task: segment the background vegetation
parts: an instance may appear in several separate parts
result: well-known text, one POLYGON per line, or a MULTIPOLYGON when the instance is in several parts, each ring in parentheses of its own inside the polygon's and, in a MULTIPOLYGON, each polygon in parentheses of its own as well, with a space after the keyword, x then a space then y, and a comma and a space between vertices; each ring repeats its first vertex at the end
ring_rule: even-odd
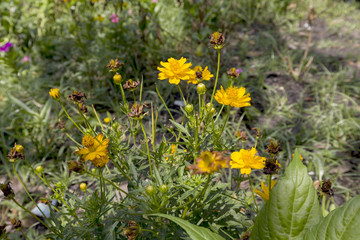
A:
MULTIPOLYGON (((176 88, 169 89, 167 83, 157 80, 157 65, 170 57, 187 57, 191 62, 208 66, 213 74, 216 69, 216 54, 207 44, 209 35, 216 30, 224 33, 227 45, 222 53, 221 73, 232 67, 243 68, 241 84, 246 86, 253 99, 253 106, 242 111, 232 110, 225 137, 233 137, 237 129, 250 132, 252 127, 260 127, 264 138, 258 147, 263 148, 274 138, 282 141, 282 164, 287 164, 295 147, 299 148, 313 179, 332 179, 336 191, 333 202, 337 207, 360 191, 359 161, 360 155, 360 108, 359 104, 360 88, 360 3, 353 1, 315 0, 311 2, 304 0, 245 0, 223 1, 210 0, 186 1, 164 0, 109 1, 7 0, 0 2, 0 46, 10 41, 14 46, 7 52, 0 52, 0 156, 1 160, 0 181, 5 180, 7 175, 12 176, 6 155, 15 142, 22 144, 27 150, 27 159, 32 163, 44 165, 47 172, 53 172, 51 178, 60 179, 55 170, 74 158, 73 149, 65 134, 55 127, 59 119, 65 119, 64 111, 47 95, 50 88, 58 87, 63 92, 69 93, 75 89, 87 93, 89 106, 93 104, 103 119, 110 114, 117 119, 121 119, 120 111, 117 107, 120 97, 105 66, 111 58, 116 58, 125 63, 123 77, 144 80, 144 99, 158 106, 162 105, 155 92, 155 83, 169 105, 179 109, 174 103, 181 98, 176 88), (110 19, 114 13, 119 19, 117 23, 110 19), (308 38, 310 31, 312 35, 311 42, 308 38)), ((21 174, 31 185, 36 186, 38 179, 31 175, 27 168, 23 168, 21 174)), ((8 214, 9 205, 0 207, 2 216, 8 214)), ((194 86, 184 86, 186 93, 196 92, 194 86)), ((161 117, 162 123, 168 123, 165 110, 161 117)), ((36 188, 38 197, 45 194, 42 189, 36 188)))

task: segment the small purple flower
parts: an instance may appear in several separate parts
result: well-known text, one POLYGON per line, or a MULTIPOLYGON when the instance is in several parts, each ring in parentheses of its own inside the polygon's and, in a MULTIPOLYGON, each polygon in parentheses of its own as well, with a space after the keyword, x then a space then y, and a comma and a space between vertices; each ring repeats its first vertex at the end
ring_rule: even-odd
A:
POLYGON ((236 69, 236 73, 240 74, 241 73, 243 72, 243 69, 236 69))
POLYGON ((0 46, 0 52, 9 52, 10 48, 13 47, 13 44, 9 42, 8 42, 2 46, 0 46))
POLYGON ((119 18, 116 14, 112 14, 110 18, 113 23, 118 23, 119 22, 119 18))
POLYGON ((23 63, 28 62, 30 59, 30 57, 26 56, 24 56, 24 58, 22 60, 23 63))

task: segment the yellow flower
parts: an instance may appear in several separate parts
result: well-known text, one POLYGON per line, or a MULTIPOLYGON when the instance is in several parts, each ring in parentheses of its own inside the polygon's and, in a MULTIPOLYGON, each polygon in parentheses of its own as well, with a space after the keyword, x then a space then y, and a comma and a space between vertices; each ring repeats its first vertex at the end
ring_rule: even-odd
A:
POLYGON ((59 101, 61 97, 61 96, 60 92, 58 88, 54 88, 56 89, 50 89, 49 94, 53 99, 59 101))
POLYGON ((176 144, 172 144, 171 149, 171 154, 177 153, 176 152, 176 144))
POLYGON ((167 62, 162 62, 161 60, 160 64, 165 68, 158 67, 157 69, 161 72, 158 75, 158 79, 162 80, 169 79, 169 83, 178 85, 181 79, 182 80, 189 80, 191 75, 195 72, 189 68, 193 65, 190 63, 186 63, 186 58, 181 57, 181 59, 177 60, 173 58, 169 58, 167 62))
POLYGON ((236 87, 229 87, 225 91, 221 85, 221 89, 217 91, 214 97, 216 101, 220 103, 221 104, 230 106, 235 107, 241 107, 250 106, 249 100, 250 102, 251 100, 250 95, 248 92, 245 96, 246 89, 243 87, 240 88, 236 87))
POLYGON ((271 180, 271 186, 270 191, 268 186, 264 186, 266 185, 261 181, 261 185, 262 193, 260 190, 254 189, 254 192, 260 196, 264 201, 268 201, 269 199, 269 193, 272 188, 273 188, 277 181, 275 180, 271 180))
POLYGON ((75 152, 77 154, 82 155, 81 158, 82 160, 86 161, 90 160, 96 167, 102 167, 108 163, 109 161, 108 151, 107 146, 108 148, 109 139, 104 139, 104 135, 100 134, 98 134, 96 138, 88 134, 86 134, 82 140, 82 144, 86 147, 80 149, 75 152))
POLYGON ((102 22, 104 21, 104 17, 103 16, 99 14, 97 17, 94 17, 94 21, 95 20, 102 22))
MULTIPOLYGON (((303 158, 301 154, 299 154, 300 160, 303 161, 303 158)), ((292 160, 294 158, 294 154, 292 154, 292 160)))
POLYGON ((210 80, 214 75, 209 72, 207 65, 203 70, 201 66, 197 66, 193 69, 194 71, 195 72, 191 75, 189 81, 188 79, 188 84, 190 83, 194 84, 198 84, 200 82, 204 80, 210 80))
POLYGON ((232 168, 240 168, 241 170, 241 174, 249 174, 251 173, 251 169, 259 169, 264 168, 265 164, 264 163, 266 159, 265 157, 255 156, 256 152, 258 151, 254 148, 250 150, 241 149, 240 152, 232 152, 231 157, 232 161, 230 161, 230 164, 232 168))
POLYGON ((108 117, 104 119, 104 123, 107 124, 110 122, 110 118, 108 117))
POLYGON ((201 155, 195 160, 195 164, 192 165, 187 168, 193 170, 192 174, 209 174, 219 170, 221 168, 228 168, 229 158, 225 156, 220 152, 215 151, 211 152, 207 151, 205 151, 201 153, 201 155))

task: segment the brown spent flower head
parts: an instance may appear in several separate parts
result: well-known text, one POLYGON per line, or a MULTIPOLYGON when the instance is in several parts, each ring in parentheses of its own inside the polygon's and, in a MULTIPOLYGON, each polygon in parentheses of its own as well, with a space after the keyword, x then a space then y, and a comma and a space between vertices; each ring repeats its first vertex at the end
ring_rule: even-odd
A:
POLYGON ((127 82, 123 85, 124 89, 129 89, 131 91, 135 91, 138 86, 140 83, 140 81, 138 81, 140 80, 134 81, 131 79, 127 80, 129 81, 125 81, 127 82))
POLYGON ((281 150, 282 152, 282 148, 280 147, 281 143, 281 141, 278 142, 277 140, 273 139, 269 141, 271 142, 269 143, 271 144, 267 145, 267 149, 265 151, 271 154, 277 155, 275 154, 278 154, 281 150))
POLYGON ((13 190, 10 185, 10 182, 9 181, 4 184, 0 184, 0 189, 3 193, 5 197, 5 199, 10 199, 14 197, 15 195, 13 190))
POLYGON ((143 104, 139 104, 136 102, 132 105, 131 112, 127 114, 128 116, 128 117, 136 119, 134 120, 139 120, 141 119, 147 115, 148 115, 148 112, 144 112, 143 108, 146 107, 148 107, 145 102, 143 104))
POLYGON ((82 103, 78 104, 80 111, 82 111, 84 113, 88 113, 87 107, 82 103))
POLYGON ((25 157, 24 152, 23 154, 23 149, 24 148, 20 145, 17 145, 16 142, 14 146, 7 155, 7 157, 9 161, 10 162, 14 162, 18 159, 24 159, 25 157), (23 148, 22 149, 21 151, 20 151, 21 147, 23 148), (20 148, 19 146, 20 146, 21 146, 20 148), (19 151, 17 151, 18 149, 19 151))
POLYGON ((111 71, 115 72, 118 71, 120 67, 124 65, 124 63, 119 63, 118 59, 117 57, 114 61, 113 59, 107 64, 106 68, 110 68, 110 73, 111 71))
POLYGON ((191 174, 210 174, 218 171, 222 168, 228 168, 229 164, 230 158, 226 156, 224 156, 222 152, 214 151, 203 151, 197 159, 195 159, 195 164, 191 165, 186 169, 189 169, 193 170, 191 174))
POLYGON ((281 164, 275 159, 271 160, 273 159, 266 159, 265 164, 265 166, 263 170, 263 173, 268 175, 277 174, 279 170, 280 168, 281 170, 281 164))
POLYGON ((250 238, 250 234, 251 233, 247 232, 239 239, 242 240, 249 240, 250 238))
POLYGON ((215 33, 211 34, 210 39, 210 44, 214 46, 212 47, 217 50, 219 50, 224 46, 225 38, 223 34, 218 32, 213 32, 215 33))
POLYGON ((21 221, 14 218, 11 220, 11 222, 12 224, 15 229, 18 230, 22 227, 22 222, 21 221))
POLYGON ((254 133, 255 138, 259 139, 261 136, 260 128, 255 128, 255 127, 251 129, 254 133))
POLYGON ((132 240, 136 239, 136 238, 139 234, 141 229, 139 225, 136 222, 132 221, 128 221, 128 227, 124 229, 123 234, 128 240, 132 240))
POLYGON ((84 102, 84 98, 87 99, 86 95, 84 95, 86 94, 80 91, 76 91, 76 90, 72 92, 73 93, 69 95, 68 98, 70 100, 77 104, 85 103, 84 102))
POLYGON ((331 183, 330 179, 326 180, 324 180, 322 181, 321 190, 324 194, 331 196, 335 195, 334 194, 334 190, 332 188, 332 181, 331 183))
POLYGON ((247 136, 247 133, 244 131, 236 131, 235 133, 235 137, 239 138, 241 140, 239 141, 246 142, 248 138, 247 136))
POLYGON ((82 161, 76 161, 72 160, 67 163, 68 167, 69 174, 70 176, 72 172, 81 173, 79 174, 83 173, 84 169, 84 162, 82 161))

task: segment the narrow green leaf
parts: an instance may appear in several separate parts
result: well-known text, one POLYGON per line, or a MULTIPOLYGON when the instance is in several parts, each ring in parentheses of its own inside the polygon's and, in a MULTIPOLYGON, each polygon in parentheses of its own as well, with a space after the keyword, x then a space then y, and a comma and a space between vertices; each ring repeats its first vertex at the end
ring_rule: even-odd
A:
POLYGON ((8 97, 12 100, 11 101, 14 103, 25 110, 28 114, 33 115, 37 117, 40 117, 40 115, 34 111, 29 107, 18 99, 13 96, 9 94, 8 93, 8 97))
POLYGON ((310 231, 306 235, 305 240, 344 240, 359 239, 360 237, 360 195, 359 195, 348 202, 341 207, 333 211, 316 226, 313 226, 310 231))
POLYGON ((170 122, 175 125, 178 130, 184 133, 188 136, 190 136, 189 132, 188 131, 185 127, 178 123, 170 119, 169 120, 170 122))
POLYGON ((192 240, 225 240, 225 239, 216 233, 213 232, 206 228, 195 225, 183 219, 169 215, 163 214, 150 214, 153 215, 163 217, 168 219, 174 222, 179 225, 185 230, 192 240))
POLYGON ((270 198, 264 205, 259 214, 256 218, 253 230, 251 236, 251 240, 261 240, 294 239, 303 240, 306 232, 314 225, 318 223, 321 219, 321 212, 316 191, 313 186, 313 182, 307 172, 307 168, 303 164, 300 159, 298 151, 296 149, 294 156, 295 156, 287 168, 284 175, 276 184, 270 193, 270 198))

